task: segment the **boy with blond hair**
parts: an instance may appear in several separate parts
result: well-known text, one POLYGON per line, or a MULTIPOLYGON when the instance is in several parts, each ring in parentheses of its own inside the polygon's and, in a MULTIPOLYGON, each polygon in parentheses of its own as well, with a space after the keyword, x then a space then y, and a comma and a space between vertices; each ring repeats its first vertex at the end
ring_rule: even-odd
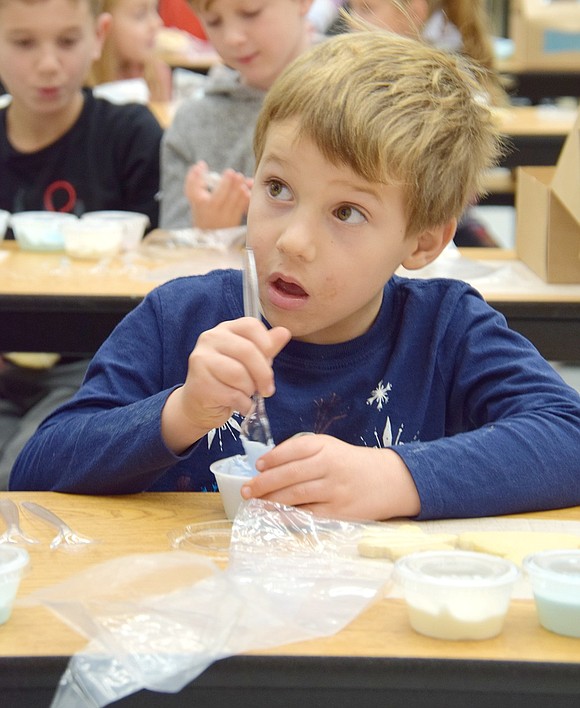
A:
POLYGON ((163 139, 161 157, 161 176, 162 192, 160 221, 163 228, 181 228, 195 226, 205 229, 238 227, 247 213, 254 163, 252 141, 254 126, 266 92, 283 69, 312 43, 312 34, 307 16, 312 0, 191 0, 191 5, 202 22, 208 38, 224 63, 210 72, 202 94, 185 100, 178 110, 163 139), (222 175, 219 184, 211 184, 207 178, 210 172, 222 175))
POLYGON ((258 473, 246 486, 242 494, 305 508, 326 516, 383 519, 404 516, 424 518, 484 516, 580 504, 580 395, 568 387, 528 341, 508 328, 504 320, 468 285, 456 280, 403 278, 394 273, 400 265, 415 270, 433 261, 451 239, 457 218, 498 154, 498 138, 492 116, 480 93, 480 70, 461 58, 376 30, 337 36, 301 55, 271 87, 256 127, 255 148, 257 166, 248 217, 248 240, 256 257, 263 321, 242 316, 242 275, 233 269, 177 280, 157 288, 117 329, 98 352, 76 399, 46 421, 14 466, 10 488, 106 494, 151 490, 214 489, 209 463, 242 452, 239 417, 249 412, 255 390, 265 396, 276 446, 257 460, 258 473))

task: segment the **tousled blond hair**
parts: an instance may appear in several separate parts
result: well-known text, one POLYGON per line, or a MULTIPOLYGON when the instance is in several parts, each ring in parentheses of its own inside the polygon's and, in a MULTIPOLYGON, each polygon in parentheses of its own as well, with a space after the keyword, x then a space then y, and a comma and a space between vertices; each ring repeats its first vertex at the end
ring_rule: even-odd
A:
POLYGON ((440 51, 415 40, 374 29, 361 29, 326 40, 302 54, 281 75, 268 92, 257 122, 254 140, 256 165, 261 159, 269 127, 272 123, 290 120, 298 120, 298 137, 311 138, 328 161, 347 166, 367 181, 397 184, 404 190, 408 233, 417 233, 459 216, 470 200, 481 193, 484 172, 496 162, 501 150, 498 129, 481 87, 484 69, 464 58, 440 51))

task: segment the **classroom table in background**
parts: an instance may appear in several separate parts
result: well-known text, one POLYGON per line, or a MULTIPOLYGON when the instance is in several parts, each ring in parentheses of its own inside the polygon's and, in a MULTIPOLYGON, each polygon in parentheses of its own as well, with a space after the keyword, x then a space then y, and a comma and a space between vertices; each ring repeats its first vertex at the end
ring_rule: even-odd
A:
POLYGON ((553 69, 543 70, 530 70, 522 66, 512 59, 498 60, 498 70, 506 85, 506 89, 511 96, 528 99, 532 104, 537 104, 546 99, 557 99, 561 97, 580 97, 580 92, 580 53, 575 63, 557 70, 553 69))
MULTIPOLYGON (((178 254, 168 251, 167 257, 148 254, 146 246, 129 257, 117 258, 106 264, 68 259, 61 253, 36 253, 21 251, 14 242, 5 242, 0 248, 0 351, 49 351, 74 356, 91 356, 120 320, 138 304, 148 292, 158 285, 177 276, 203 273, 216 268, 241 267, 241 253, 237 251, 222 252, 208 249, 180 249, 178 254)), ((509 249, 462 249, 463 256, 493 270, 491 279, 472 280, 473 284, 493 307, 505 315, 510 326, 531 340, 547 359, 557 361, 580 361, 580 285, 548 285, 534 274, 509 249)), ((422 270, 405 274, 421 278, 422 270)), ((430 272, 424 269, 425 278, 430 272)))
POLYGON ((550 106, 512 106, 507 108, 496 109, 505 141, 505 150, 498 167, 488 173, 484 186, 487 193, 479 204, 514 206, 517 183, 516 168, 526 166, 552 166, 556 164, 565 141, 573 126, 577 116, 577 111, 550 106))
POLYGON ((150 249, 129 254, 104 262, 74 260, 67 258, 63 252, 34 252, 21 250, 15 241, 6 241, 0 245, 0 351, 53 351, 64 355, 85 356, 93 354, 119 321, 139 303, 148 292, 161 283, 178 276, 204 273, 216 268, 241 267, 241 252, 222 252, 206 249, 184 249, 184 254, 177 257, 170 252, 159 257, 152 256, 150 249))
POLYGON ((505 153, 498 167, 488 173, 484 186, 487 193, 479 203, 483 205, 500 205, 513 206, 515 202, 515 194, 517 185, 516 168, 520 166, 552 166, 556 164, 563 145, 574 124, 577 115, 577 111, 550 106, 512 106, 507 108, 498 108, 496 111, 505 140, 505 153))
MULTIPOLYGON (((512 599, 503 634, 486 641, 445 641, 426 638, 411 631, 402 601, 393 596, 378 600, 338 634, 217 661, 178 694, 139 692, 114 705, 131 707, 193 706, 200 708, 231 705, 240 708, 351 708, 400 708, 577 708, 580 692, 580 640, 555 635, 539 627, 532 599, 512 599)), ((15 502, 33 501, 44 505, 68 521, 75 530, 100 542, 75 553, 48 550, 47 544, 31 548, 32 565, 21 586, 20 596, 63 580, 94 564, 132 553, 147 553, 171 551, 168 534, 191 523, 224 519, 219 495, 210 493, 145 493, 132 496, 106 497, 73 496, 47 492, 0 492, 15 502)), ((9 622, 0 628, 0 692, 2 708, 46 708, 71 655, 85 646, 86 641, 43 606, 16 607, 9 622)), ((580 507, 509 518, 580 521, 580 507)))
POLYGON ((548 166, 555 165, 565 140, 573 126, 578 114, 577 110, 563 109, 551 106, 513 106, 506 108, 496 109, 502 132, 506 137, 506 151, 499 166, 513 168, 520 166, 548 166))

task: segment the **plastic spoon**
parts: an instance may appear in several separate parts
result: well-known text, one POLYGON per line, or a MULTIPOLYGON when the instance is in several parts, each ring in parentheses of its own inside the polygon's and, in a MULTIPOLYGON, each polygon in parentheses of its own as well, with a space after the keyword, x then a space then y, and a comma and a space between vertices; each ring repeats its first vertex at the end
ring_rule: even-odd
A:
POLYGON ((50 510, 40 505, 33 502, 21 502, 24 508, 58 529, 58 533, 53 539, 50 544, 50 548, 54 549, 61 545, 70 545, 89 544, 94 542, 93 540, 76 533, 61 519, 50 510))
MULTIPOLYGON (((247 457, 248 464, 255 470, 255 461, 268 450, 274 447, 269 420, 267 416, 263 397, 256 392, 252 396, 254 405, 243 421, 241 427, 241 438, 247 457)), ((245 261, 243 273, 243 292, 244 312, 246 316, 261 319, 257 273, 253 250, 249 247, 245 248, 245 261)))
POLYGON ((0 511, 7 525, 7 529, 0 536, 0 543, 11 543, 16 544, 22 541, 29 544, 34 544, 39 543, 38 539, 33 538, 21 530, 19 522, 19 513, 17 505, 11 499, 0 499, 0 511))

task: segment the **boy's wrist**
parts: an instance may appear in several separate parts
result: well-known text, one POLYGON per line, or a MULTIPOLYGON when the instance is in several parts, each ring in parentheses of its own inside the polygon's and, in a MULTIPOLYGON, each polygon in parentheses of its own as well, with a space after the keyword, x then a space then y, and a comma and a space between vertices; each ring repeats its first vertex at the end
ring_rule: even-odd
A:
POLYGON ((174 453, 180 455, 209 431, 205 429, 202 429, 188 418, 184 411, 182 400, 183 391, 183 387, 178 387, 168 397, 162 410, 161 415, 161 434, 166 446, 174 453))
POLYGON ((415 517, 421 512, 420 498, 411 473, 402 458, 392 449, 377 449, 382 461, 378 465, 381 475, 381 494, 377 495, 380 506, 379 514, 375 514, 373 518, 384 519, 399 517, 415 517))

